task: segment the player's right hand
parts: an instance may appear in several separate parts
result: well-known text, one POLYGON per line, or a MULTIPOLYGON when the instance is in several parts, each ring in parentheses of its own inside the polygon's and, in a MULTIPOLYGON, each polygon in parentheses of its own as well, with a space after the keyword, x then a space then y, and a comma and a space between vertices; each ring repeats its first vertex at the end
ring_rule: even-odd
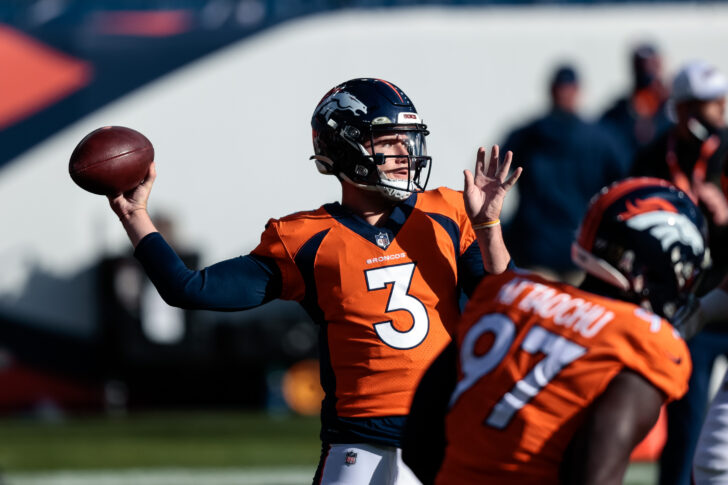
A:
POLYGON ((486 164, 486 152, 484 146, 478 149, 476 160, 475 174, 465 169, 464 199, 467 213, 473 225, 480 223, 499 219, 503 203, 507 193, 517 181, 522 171, 521 167, 516 168, 510 176, 508 176, 513 155, 509 150, 502 161, 500 160, 499 145, 494 145, 491 150, 490 159, 486 164))
POLYGON ((156 177, 156 170, 155 163, 152 162, 145 178, 142 183, 133 189, 127 192, 113 196, 107 196, 111 208, 122 221, 129 218, 134 212, 143 211, 146 213, 148 200, 152 186, 156 177))

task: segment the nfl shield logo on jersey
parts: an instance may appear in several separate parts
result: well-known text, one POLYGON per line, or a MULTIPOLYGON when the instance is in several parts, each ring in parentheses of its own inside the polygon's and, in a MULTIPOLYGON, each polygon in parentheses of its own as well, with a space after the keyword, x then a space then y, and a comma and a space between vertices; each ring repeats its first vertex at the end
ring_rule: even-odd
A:
POLYGON ((345 455, 345 464, 348 466, 352 465, 356 463, 357 455, 357 453, 352 451, 347 451, 345 455))
POLYGON ((384 232, 381 232, 375 235, 375 241, 377 245, 383 249, 387 249, 387 248, 390 244, 390 240, 388 234, 384 232))

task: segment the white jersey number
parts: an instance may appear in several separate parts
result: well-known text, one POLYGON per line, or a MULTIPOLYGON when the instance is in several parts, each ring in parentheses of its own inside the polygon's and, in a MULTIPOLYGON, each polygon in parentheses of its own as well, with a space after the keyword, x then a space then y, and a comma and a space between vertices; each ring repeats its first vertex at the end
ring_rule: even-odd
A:
MULTIPOLYGON (((486 424, 499 429, 505 428, 518 410, 522 408, 534 397, 566 366, 586 353, 586 348, 539 326, 533 326, 521 343, 521 350, 531 354, 541 353, 545 355, 524 378, 515 383, 512 389, 505 393, 486 418, 486 424)), ((466 334, 460 349, 460 362, 464 378, 458 382, 450 401, 450 406, 454 405, 462 393, 471 387, 482 377, 489 373, 501 362, 508 352, 516 335, 516 325, 503 314, 489 314, 483 316, 466 334), (476 355, 474 351, 476 342, 487 332, 494 334, 494 341, 490 349, 484 355, 476 355)))
POLYGON ((413 323, 410 329, 406 331, 399 331, 393 325, 391 320, 377 323, 372 326, 381 340, 389 346, 398 349, 408 349, 418 346, 426 338, 429 328, 429 319, 427 311, 423 303, 416 298, 408 294, 415 267, 414 263, 383 267, 365 271, 368 291, 382 290, 391 284, 391 290, 386 309, 386 313, 402 310, 406 311, 411 315, 413 323))

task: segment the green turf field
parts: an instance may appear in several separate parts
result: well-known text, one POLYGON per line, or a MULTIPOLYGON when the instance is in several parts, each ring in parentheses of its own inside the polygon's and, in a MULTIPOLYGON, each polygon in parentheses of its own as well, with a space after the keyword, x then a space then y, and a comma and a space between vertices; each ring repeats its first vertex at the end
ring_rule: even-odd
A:
MULTIPOLYGON (((210 412, 190 412, 186 413, 145 413, 113 418, 103 417, 76 417, 47 422, 30 419, 0 419, 0 469, 4 475, 0 480, 3 485, 56 485, 127 484, 182 485, 188 483, 221 484, 301 485, 310 483, 320 454, 318 417, 272 416, 260 413, 210 412)), ((631 485, 651 485, 655 483, 654 464, 640 464, 631 466, 625 483, 631 485)))
POLYGON ((114 418, 99 417, 69 418, 50 423, 23 419, 0 419, 0 466, 5 471, 69 469, 93 469, 155 467, 234 467, 281 465, 307 465, 315 467, 320 453, 318 418, 286 417, 275 418, 263 414, 213 412, 207 413, 153 413, 114 418))

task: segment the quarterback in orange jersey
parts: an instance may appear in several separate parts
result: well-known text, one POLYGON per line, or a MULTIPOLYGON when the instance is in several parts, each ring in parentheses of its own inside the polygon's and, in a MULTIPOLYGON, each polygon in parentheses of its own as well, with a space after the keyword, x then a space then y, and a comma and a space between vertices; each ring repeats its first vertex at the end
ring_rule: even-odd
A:
POLYGON ((442 484, 621 484, 631 452, 656 422, 662 404, 680 397, 686 392, 692 365, 685 341, 667 320, 695 289, 696 282, 710 263, 705 240, 705 223, 699 210, 685 194, 664 180, 641 178, 622 181, 601 192, 590 205, 573 248, 574 261, 588 273, 580 288, 549 281, 530 273, 515 270, 484 280, 475 292, 453 336, 453 341, 424 376, 413 403, 403 446, 404 459, 423 482, 442 484))
POLYGON ((146 208, 155 173, 153 164, 146 181, 133 191, 110 199, 111 206, 121 220, 135 248, 135 254, 165 300, 175 306, 219 310, 239 310, 255 307, 275 298, 299 301, 319 327, 321 381, 326 395, 322 405, 322 454, 314 482, 328 484, 413 484, 420 483, 401 459, 401 434, 418 381, 434 359, 450 341, 449 333, 459 318, 459 297, 462 291, 469 295, 486 273, 502 274, 511 260, 502 239, 498 219, 505 195, 521 173, 518 168, 508 177, 512 154, 507 153, 502 162, 495 146, 487 164, 484 148, 478 151, 475 174, 465 171, 465 193, 443 188, 425 192, 431 164, 424 139, 428 132, 408 96, 396 86, 381 79, 353 79, 331 89, 317 105, 312 118, 314 159, 319 172, 336 176, 342 185, 342 201, 269 221, 257 247, 249 254, 215 264, 201 271, 188 270, 151 224, 146 208))

